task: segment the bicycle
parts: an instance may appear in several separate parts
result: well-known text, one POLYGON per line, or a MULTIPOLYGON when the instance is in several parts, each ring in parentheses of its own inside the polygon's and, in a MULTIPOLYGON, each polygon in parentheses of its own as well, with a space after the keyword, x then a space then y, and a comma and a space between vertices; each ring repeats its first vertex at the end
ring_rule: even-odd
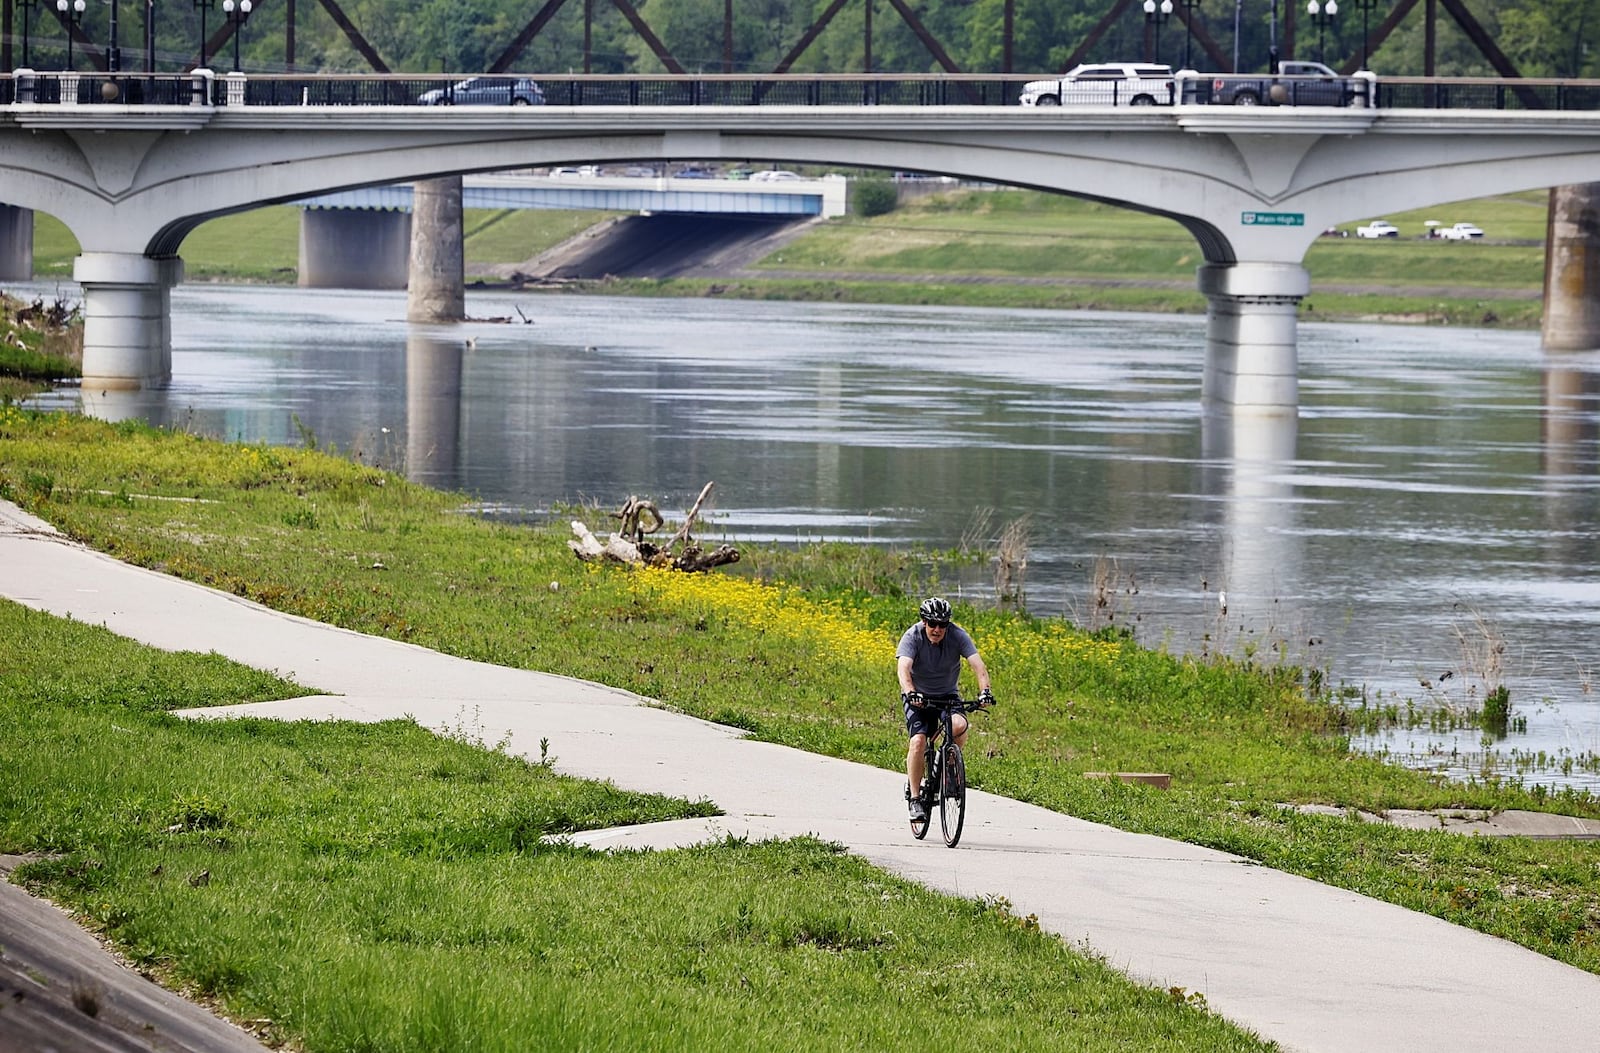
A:
MULTIPOLYGON (((933 807, 938 806, 944 840, 948 847, 956 847, 962 833, 966 799, 966 784, 963 754, 954 737, 952 714, 976 712, 986 707, 981 701, 949 697, 925 697, 923 705, 939 709, 939 728, 929 739, 925 754, 924 777, 918 791, 925 810, 922 819, 910 819, 912 833, 919 840, 924 838, 930 825, 933 807)), ((909 801, 911 789, 908 783, 906 793, 909 801)))

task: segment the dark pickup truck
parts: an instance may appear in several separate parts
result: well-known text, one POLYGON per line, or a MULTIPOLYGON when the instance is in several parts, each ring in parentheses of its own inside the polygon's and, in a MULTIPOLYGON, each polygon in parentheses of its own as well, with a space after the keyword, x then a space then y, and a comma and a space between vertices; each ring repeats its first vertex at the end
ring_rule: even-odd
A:
POLYGON ((1200 97, 1192 101, 1214 104, 1246 106, 1266 105, 1350 107, 1368 105, 1371 80, 1365 77, 1342 77, 1320 62, 1284 61, 1279 63, 1277 75, 1216 75, 1208 83, 1203 80, 1196 85, 1200 97))

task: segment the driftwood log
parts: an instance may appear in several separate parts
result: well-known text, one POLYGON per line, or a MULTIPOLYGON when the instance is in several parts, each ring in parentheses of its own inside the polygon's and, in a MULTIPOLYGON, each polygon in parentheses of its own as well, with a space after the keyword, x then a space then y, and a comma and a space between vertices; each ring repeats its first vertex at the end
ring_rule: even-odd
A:
POLYGON ((724 544, 708 552, 693 539, 692 532, 695 521, 715 484, 709 481, 702 489, 681 526, 664 546, 645 539, 665 527, 665 520, 654 503, 632 495, 611 518, 618 519, 620 528, 603 544, 580 520, 570 523, 576 538, 567 542, 579 559, 589 562, 614 562, 628 565, 668 567, 687 572, 702 572, 715 567, 738 562, 740 555, 737 549, 724 544))

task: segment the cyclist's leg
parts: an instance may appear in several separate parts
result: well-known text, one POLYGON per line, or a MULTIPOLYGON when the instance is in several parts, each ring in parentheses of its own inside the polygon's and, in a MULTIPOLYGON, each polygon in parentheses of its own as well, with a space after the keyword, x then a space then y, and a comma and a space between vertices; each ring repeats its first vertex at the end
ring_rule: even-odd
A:
POLYGON ((964 748, 968 726, 968 722, 964 715, 959 713, 951 713, 952 727, 956 744, 964 748))
POLYGON ((914 794, 925 773, 925 755, 929 738, 924 734, 913 733, 910 737, 907 756, 907 766, 908 782, 914 794))
POLYGON ((908 704, 903 707, 909 740, 906 765, 908 778, 907 791, 909 797, 921 800, 921 783, 927 775, 926 760, 929 743, 938 726, 935 712, 926 707, 913 707, 908 704))

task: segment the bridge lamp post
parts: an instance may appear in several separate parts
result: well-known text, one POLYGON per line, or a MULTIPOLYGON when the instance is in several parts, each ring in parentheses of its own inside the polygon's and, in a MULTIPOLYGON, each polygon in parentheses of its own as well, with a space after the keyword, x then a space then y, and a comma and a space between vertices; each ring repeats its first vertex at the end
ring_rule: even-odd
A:
POLYGON ((1201 0, 1179 0, 1185 12, 1185 32, 1184 69, 1192 69, 1192 50, 1194 11, 1201 6, 1201 0))
POLYGON ((1173 10, 1173 0, 1144 0, 1143 7, 1147 24, 1154 25, 1154 61, 1159 63, 1160 57, 1160 44, 1161 28, 1169 19, 1173 10))
POLYGON ((1338 12, 1337 0, 1328 0, 1324 3, 1319 3, 1319 0, 1308 0, 1307 11, 1312 21, 1318 28, 1318 62, 1324 62, 1324 49, 1325 31, 1338 12))
POLYGON ((39 0, 16 0, 16 5, 22 9, 22 42, 21 65, 25 68, 30 68, 29 55, 29 34, 32 9, 38 5, 39 0))
POLYGON ((56 9, 59 15, 66 23, 67 34, 66 69, 73 70, 72 51, 72 38, 74 28, 81 25, 86 7, 85 0, 56 0, 56 9))
POLYGON ((1362 70, 1367 70, 1369 58, 1368 49, 1368 21, 1370 13, 1377 7, 1379 0, 1347 0, 1354 3, 1362 13, 1362 70))
POLYGON ((240 72, 240 40, 243 26, 247 22, 252 10, 251 0, 223 0, 223 10, 228 21, 233 24, 233 72, 240 72))
POLYGON ((207 65, 207 12, 215 5, 215 0, 193 0, 195 7, 200 11, 200 34, 199 67, 204 69, 207 65))
POLYGON ((118 27, 119 23, 118 14, 118 0, 101 0, 109 5, 109 22, 108 26, 109 42, 106 54, 107 68, 108 72, 115 73, 120 71, 121 67, 118 27))

